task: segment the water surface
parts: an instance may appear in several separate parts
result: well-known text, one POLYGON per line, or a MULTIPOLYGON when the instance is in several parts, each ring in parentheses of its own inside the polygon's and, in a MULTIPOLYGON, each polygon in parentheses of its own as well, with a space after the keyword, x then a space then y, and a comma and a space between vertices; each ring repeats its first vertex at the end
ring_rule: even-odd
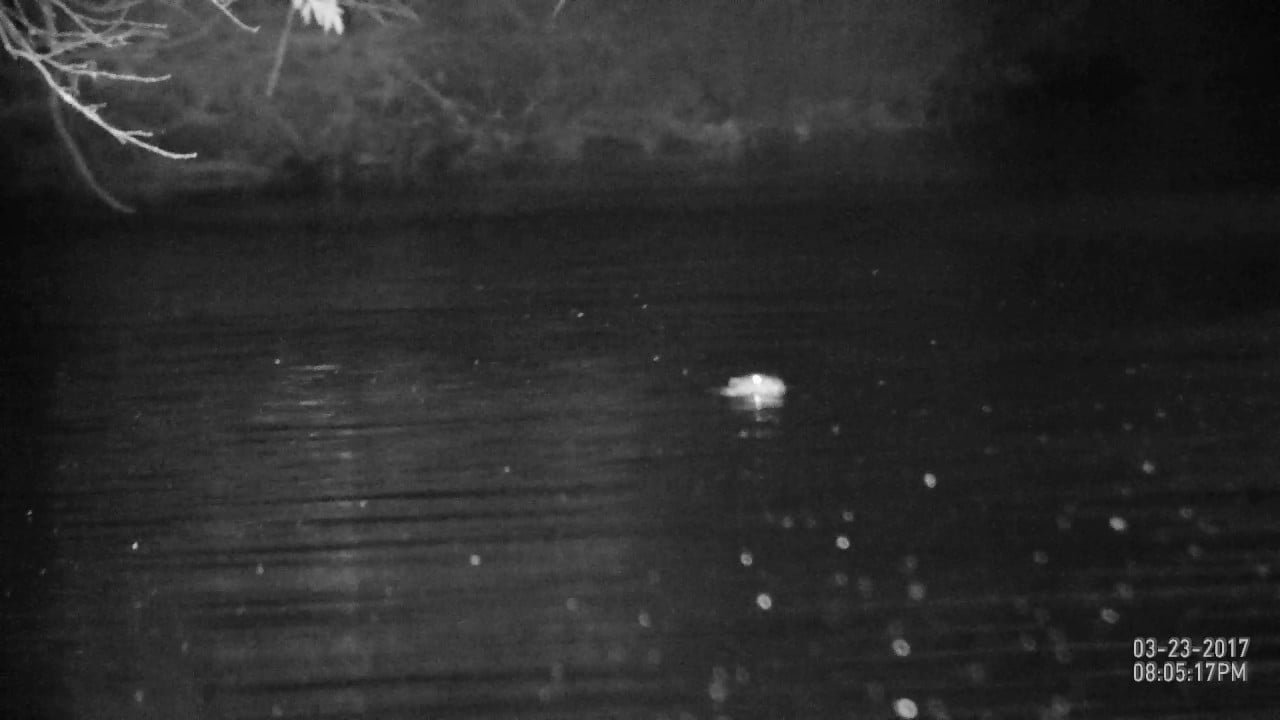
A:
POLYGON ((12 530, 8 617, 26 630, 10 653, 37 677, 8 701, 15 712, 89 718, 409 718, 1262 717, 1275 703, 1278 423, 1275 217, 1267 201, 1201 203, 1199 214, 1168 198, 1123 209, 1095 200, 1034 204, 910 203, 869 207, 594 213, 373 224, 186 220, 67 240, 31 251, 20 295, 31 309, 10 354, 13 386, 38 412, 14 414, 31 449, 5 503, 12 530), (1133 640, 1142 637, 1251 637, 1222 682, 1135 683, 1133 640), (733 376, 758 370, 782 376, 790 390, 781 409, 736 408, 713 391, 733 376))

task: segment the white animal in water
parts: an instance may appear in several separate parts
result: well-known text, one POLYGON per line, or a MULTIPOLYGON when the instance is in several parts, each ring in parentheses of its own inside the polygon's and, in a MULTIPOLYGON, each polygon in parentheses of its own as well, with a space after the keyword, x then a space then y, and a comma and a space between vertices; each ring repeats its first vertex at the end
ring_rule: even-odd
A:
POLYGON ((725 387, 719 389, 719 394, 726 397, 748 402, 759 408, 780 406, 786 393, 786 385, 780 378, 765 374, 755 373, 747 375, 731 378, 725 387))

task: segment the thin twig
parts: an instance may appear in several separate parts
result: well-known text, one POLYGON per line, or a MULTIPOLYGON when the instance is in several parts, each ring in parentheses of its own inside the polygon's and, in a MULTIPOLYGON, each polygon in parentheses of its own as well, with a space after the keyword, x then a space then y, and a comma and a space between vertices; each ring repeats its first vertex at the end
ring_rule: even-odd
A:
POLYGON ((269 75, 265 91, 266 97, 272 98, 279 79, 296 11, 291 3, 286 10, 286 20, 278 41, 274 56, 274 60, 269 75))
MULTIPOLYGON (((56 131, 70 155, 78 173, 92 192, 103 202, 116 211, 128 214, 135 213, 134 208, 118 200, 98 182, 73 137, 66 126, 61 113, 61 104, 57 95, 51 91, 48 95, 48 108, 52 122, 56 131)), ((46 26, 51 32, 54 28, 55 18, 54 11, 45 5, 43 11, 46 26)))
POLYGON ((167 81, 172 75, 150 76, 100 70, 88 63, 77 63, 71 64, 48 60, 47 64, 59 71, 69 76, 87 77, 96 80, 102 79, 134 82, 146 84, 167 81))
POLYGON ((443 94, 429 81, 416 73, 402 60, 398 64, 403 75, 411 84, 415 85, 425 92, 429 98, 437 104, 440 108, 448 113, 454 122, 457 129, 466 130, 470 129, 470 124, 460 105, 443 94))
POLYGON ((55 93, 51 91, 47 94, 49 99, 48 106, 51 119, 56 131, 69 154, 78 174, 94 195, 111 208, 121 213, 130 214, 135 213, 135 208, 123 202, 116 198, 98 182, 73 137, 66 126, 62 117, 60 101, 55 93))
POLYGON ((170 159, 187 159, 197 157, 197 153, 175 153, 140 139, 144 137, 151 137, 153 133, 138 130, 130 131, 121 130, 102 119, 98 111, 103 105, 87 106, 79 101, 71 91, 61 85, 53 76, 49 69, 31 53, 11 52, 14 56, 27 61, 38 71, 47 84, 67 105, 104 130, 122 144, 131 144, 170 159))
POLYGON ((258 32, 259 27, 247 25, 229 10, 229 6, 233 0, 209 0, 210 3, 237 26, 242 29, 249 32, 254 33, 258 32))

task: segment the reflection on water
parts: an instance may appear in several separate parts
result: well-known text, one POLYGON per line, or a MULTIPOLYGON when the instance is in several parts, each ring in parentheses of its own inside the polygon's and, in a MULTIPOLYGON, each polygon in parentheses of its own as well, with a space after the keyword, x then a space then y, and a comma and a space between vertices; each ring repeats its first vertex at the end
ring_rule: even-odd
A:
POLYGON ((1275 332, 1264 314, 1090 333, 1026 323, 1030 296, 1014 263, 997 262, 934 218, 899 223, 846 219, 838 232, 793 216, 741 222, 725 217, 511 221, 480 236, 445 226, 313 246, 304 236, 269 245, 247 237, 196 237, 177 246, 150 237, 112 238, 107 261, 57 259, 68 292, 47 313, 56 351, 50 386, 48 525, 57 553, 47 572, 46 644, 35 654, 56 668, 65 693, 31 701, 69 717, 1009 718, 1250 716, 1275 705, 1275 492, 1275 332), (1169 684, 1133 681, 1134 638, 1252 637, 1247 680, 1169 684), (786 379, 786 403, 762 391, 723 398, 726 379, 761 368, 786 379), (143 277, 113 270, 146 265, 143 277))

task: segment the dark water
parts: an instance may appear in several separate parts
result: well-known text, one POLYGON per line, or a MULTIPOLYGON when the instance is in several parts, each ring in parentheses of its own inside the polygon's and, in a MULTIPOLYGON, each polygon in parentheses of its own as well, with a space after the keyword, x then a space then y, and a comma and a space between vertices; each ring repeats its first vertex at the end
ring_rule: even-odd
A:
POLYGON ((376 223, 213 217, 46 242, 25 256, 7 365, 12 480, 5 495, 8 717, 149 718, 1008 718, 1266 717, 1279 704, 1280 568, 1279 206, 1269 200, 1162 198, 1126 206, 1095 200, 1014 205, 918 202, 855 208, 586 213, 528 218, 376 223), (1248 654, 1202 670, 1228 678, 1177 683, 1134 682, 1134 638, 1249 638, 1248 654), (732 376, 757 371, 779 374, 791 388, 781 409, 739 408, 712 392, 732 376))

